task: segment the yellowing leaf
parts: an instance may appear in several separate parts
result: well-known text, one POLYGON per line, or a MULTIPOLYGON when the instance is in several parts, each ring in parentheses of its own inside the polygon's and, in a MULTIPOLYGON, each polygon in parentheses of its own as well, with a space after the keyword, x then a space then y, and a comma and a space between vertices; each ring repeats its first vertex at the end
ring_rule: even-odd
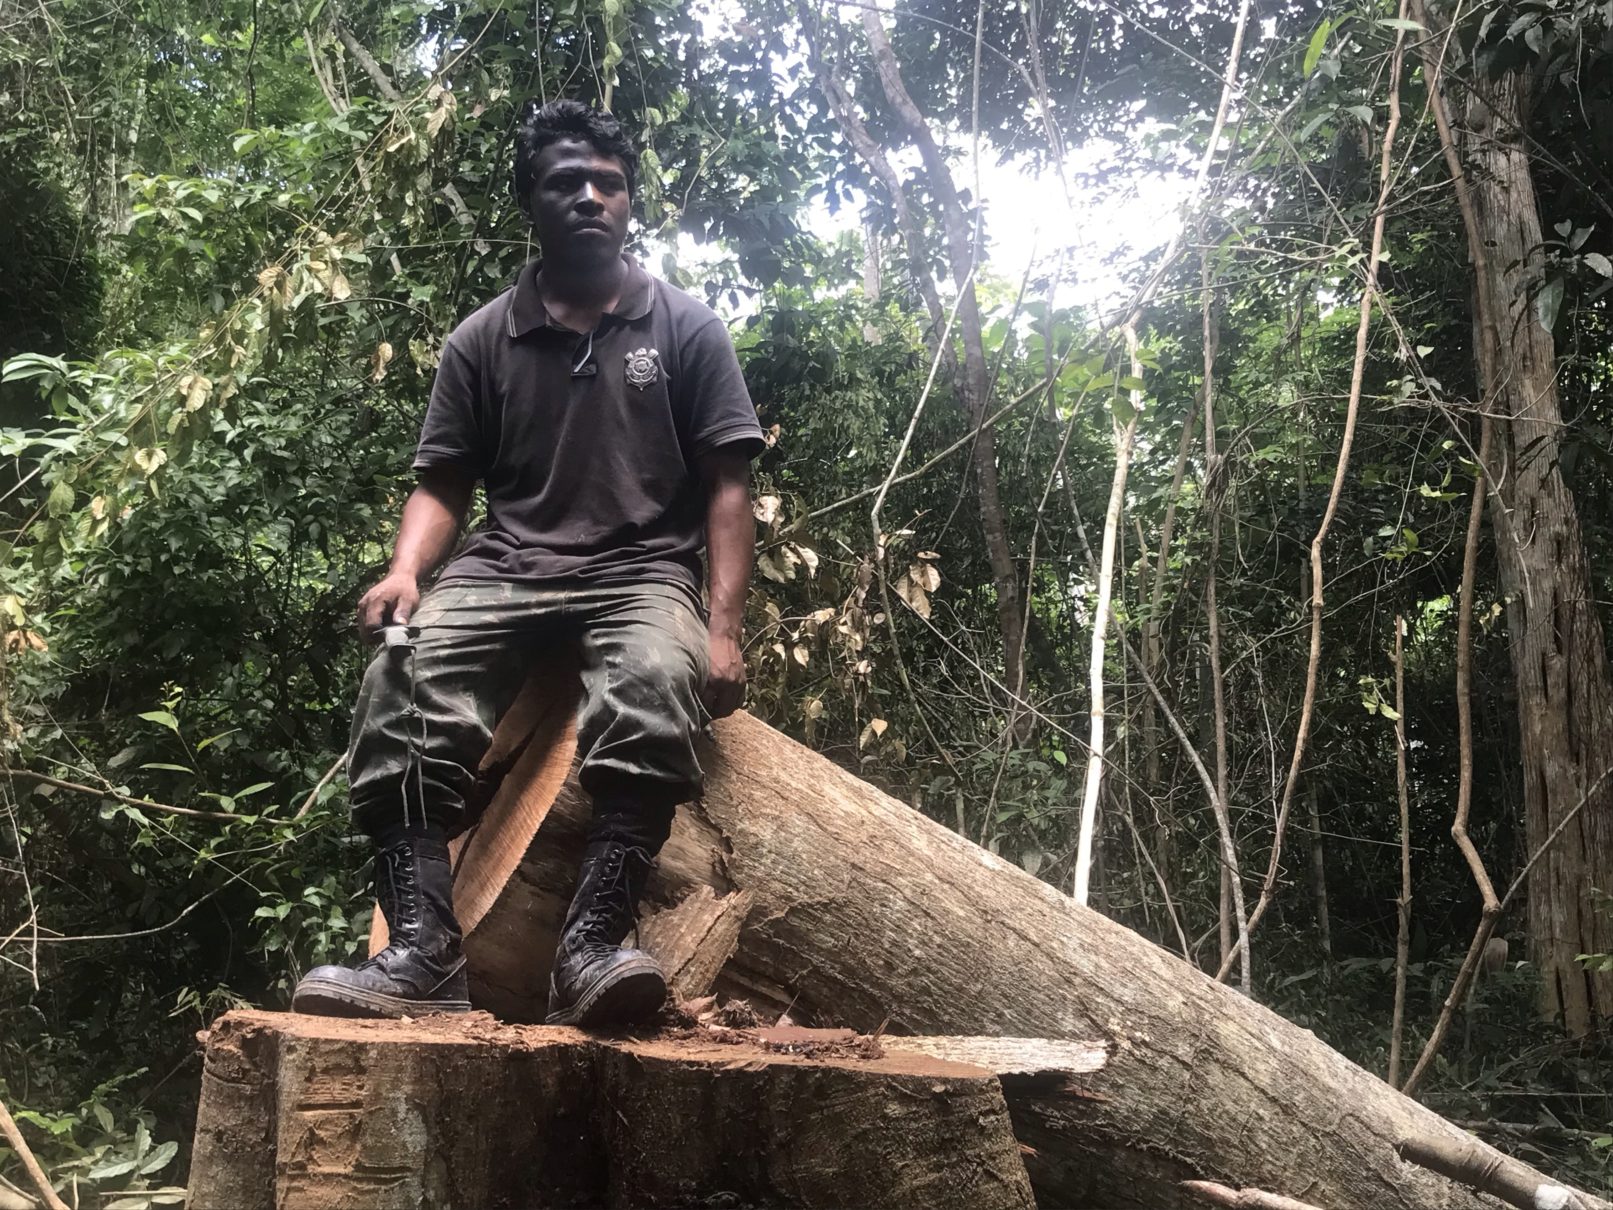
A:
POLYGON ((154 474, 168 460, 166 452, 157 448, 143 448, 135 451, 133 455, 134 462, 148 477, 154 474))
POLYGON ((802 667, 806 667, 809 661, 810 655, 809 649, 804 645, 800 644, 796 644, 792 649, 791 653, 796 662, 802 667))
POLYGON ((883 735, 888 726, 887 721, 881 718, 874 718, 866 725, 859 736, 859 750, 865 748, 869 743, 883 735))

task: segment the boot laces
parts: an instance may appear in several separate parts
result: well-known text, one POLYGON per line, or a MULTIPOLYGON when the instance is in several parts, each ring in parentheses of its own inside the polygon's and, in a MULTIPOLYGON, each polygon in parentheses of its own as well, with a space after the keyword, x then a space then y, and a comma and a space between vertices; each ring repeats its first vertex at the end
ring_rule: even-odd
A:
POLYGON ((398 845, 380 852, 376 858, 382 867, 377 882, 381 909, 388 925, 389 939, 388 946, 365 963, 375 963, 388 951, 407 948, 409 936, 417 930, 419 923, 419 896, 413 893, 415 885, 415 864, 407 845, 398 845))
POLYGON ((598 891, 584 912, 581 923, 584 936, 591 942, 603 945, 615 945, 609 939, 612 924, 619 923, 624 915, 628 925, 623 935, 637 927, 637 905, 632 886, 633 873, 628 864, 629 857, 642 869, 647 870, 654 857, 646 848, 616 844, 610 847, 606 855, 598 891))

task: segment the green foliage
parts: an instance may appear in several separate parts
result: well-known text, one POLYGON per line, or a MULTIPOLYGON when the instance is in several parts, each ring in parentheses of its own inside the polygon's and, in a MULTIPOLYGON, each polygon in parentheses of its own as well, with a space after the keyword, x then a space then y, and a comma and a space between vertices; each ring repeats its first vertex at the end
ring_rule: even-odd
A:
MULTIPOLYGON (((384 564, 437 354, 451 325, 509 282, 529 251, 506 185, 514 119, 527 95, 605 97, 641 138, 638 251, 666 278, 740 314, 735 338, 771 444, 757 465, 758 570, 747 607, 751 709, 946 824, 1061 888, 1070 885, 1085 752, 1096 549, 1121 425, 1142 393, 1114 611, 1200 754, 1215 748, 1205 609, 1213 517, 1234 830, 1251 894, 1269 853, 1305 676, 1309 545, 1325 509, 1341 437, 1397 10, 1380 2, 1280 5, 1247 51, 1244 92, 1190 256, 1165 270, 1133 378, 1110 317, 1072 306, 1049 260, 1021 283, 977 265, 1004 526, 1025 601, 1027 725, 1008 700, 968 417, 914 279, 942 250, 931 184, 900 155, 921 245, 908 249, 883 189, 848 148, 804 62, 809 41, 845 74, 876 139, 902 143, 856 29, 767 0, 706 19, 669 0, 256 5, 240 0, 90 6, 69 0, 0 28, 0 101, 30 135, 0 135, 0 206, 28 217, 4 339, 6 545, 0 548, 0 739, 6 764, 93 789, 89 794, 19 779, 0 787, 4 902, 0 1079, 56 1179, 146 1206, 182 1180, 197 1078, 192 1032, 235 1003, 281 1006, 301 970, 359 950, 369 924, 337 761, 363 659, 350 624, 355 600, 384 564), (1211 283, 1218 458, 1202 455, 1203 248, 1211 283), (861 207, 866 234, 815 239, 805 219, 861 207), (858 289, 872 252, 884 268, 878 300, 858 289), (1195 427, 1179 487, 1175 451, 1190 416, 1195 427), (881 552, 869 512, 883 484, 881 552), (347 41, 373 54, 378 84, 347 41)), ((1412 72, 1384 279, 1363 373, 1362 418, 1327 546, 1323 662, 1303 786, 1321 827, 1291 821, 1274 906, 1256 938, 1256 994, 1379 1072, 1385 1064, 1399 871, 1388 626, 1404 614, 1416 889, 1408 1052, 1421 1044, 1478 918, 1477 895, 1448 834, 1456 800, 1455 602, 1474 467, 1469 292, 1457 210, 1435 162, 1421 78, 1412 72), (1303 857, 1314 842, 1328 869, 1329 959, 1303 857)), ((971 146, 977 17, 985 148, 1050 168, 1086 132, 1120 135, 1113 166, 1076 185, 1102 192, 1146 172, 1174 180, 1207 138, 1233 6, 900 8, 891 35, 916 100, 953 152, 971 146)), ((1530 1, 1484 9, 1454 43, 1496 70, 1526 54, 1541 62, 1542 286, 1525 302, 1558 337, 1572 421, 1563 446, 1605 601, 1613 598, 1607 295, 1613 272, 1602 185, 1613 175, 1599 6, 1530 1)), ((1096 903, 1112 916, 1212 970, 1221 892, 1215 830, 1197 774, 1119 646, 1111 641, 1096 903)), ((1569 1048, 1532 1018, 1533 976, 1523 961, 1483 988, 1427 1088, 1456 1116, 1558 1129, 1497 1139, 1590 1185, 1607 1184, 1606 1055, 1569 1048)), ((1476 591, 1474 838, 1498 877, 1522 865, 1516 734, 1501 597, 1487 533, 1476 591)), ((1044 226, 1072 268, 1095 274, 1092 249, 1044 226)), ((1156 266, 1119 266, 1134 286, 1156 266)))

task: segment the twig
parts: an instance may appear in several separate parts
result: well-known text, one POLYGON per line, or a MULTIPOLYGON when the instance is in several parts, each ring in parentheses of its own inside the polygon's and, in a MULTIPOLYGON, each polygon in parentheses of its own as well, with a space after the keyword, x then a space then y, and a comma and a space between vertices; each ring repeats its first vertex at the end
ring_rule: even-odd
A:
MULTIPOLYGON (((1272 902, 1281 867, 1282 843, 1295 791, 1300 780, 1318 690, 1324 603, 1322 549, 1339 506, 1360 408, 1373 305, 1378 293, 1378 278, 1392 177, 1392 151, 1401 116, 1400 91, 1406 32, 1403 24, 1397 30, 1389 83, 1389 117, 1380 152, 1379 189, 1361 299, 1350 390, 1334 476, 1325 510, 1310 547, 1311 597, 1310 642, 1304 693, 1291 762, 1274 827, 1270 857, 1260 896, 1248 922, 1252 933, 1272 902)), ((1223 980, 1233 964, 1229 956, 1216 975, 1223 980)), ((1398 17, 1405 23, 1409 0, 1401 0, 1398 17)))
MULTIPOLYGON (((1401 1091, 1410 1096, 1429 1070, 1465 997, 1501 913, 1501 906, 1484 863, 1466 828, 1472 802, 1473 750, 1471 683, 1473 598, 1483 507, 1488 491, 1489 463, 1494 431, 1486 406, 1495 376, 1488 350, 1499 346, 1491 342, 1493 319, 1487 292, 1480 287, 1473 292, 1480 337, 1475 343, 1479 351, 1481 434, 1477 458, 1479 466, 1470 502, 1458 603, 1458 622, 1455 678, 1459 732, 1458 798, 1451 834, 1470 869, 1482 901, 1480 924, 1428 1039, 1401 1091)), ((1429 101, 1462 218, 1476 281, 1488 274, 1486 243, 1481 239, 1463 165, 1458 155, 1442 92, 1440 60, 1420 41, 1429 101)), ((1413 19, 1431 29, 1422 0, 1411 0, 1413 19)))
POLYGON ((1230 1210, 1320 1210, 1316 1206, 1283 1196, 1251 1188, 1239 1190, 1210 1181, 1191 1180, 1181 1182, 1181 1187, 1196 1195, 1205 1203, 1230 1210))
MULTIPOLYGON (((405 98, 369 51, 346 26, 336 6, 332 2, 333 28, 339 39, 376 86, 386 100, 396 105, 404 102, 405 98)), ((450 182, 443 185, 440 190, 461 226, 475 227, 474 218, 458 189, 450 182)))
POLYGON ((1213 287, 1208 245, 1201 252, 1201 312, 1203 351, 1203 385, 1204 440, 1207 482, 1204 493, 1210 513, 1210 552, 1207 560, 1205 603, 1208 632, 1208 654, 1213 705, 1214 752, 1216 765, 1215 793, 1211 797, 1221 855, 1219 921, 1223 964, 1235 953, 1240 954, 1240 983, 1244 994, 1252 996, 1252 952, 1249 942, 1249 925, 1242 876, 1239 868, 1230 817, 1230 785, 1224 676, 1221 658, 1220 617, 1217 597, 1222 518, 1221 500, 1226 487, 1224 464, 1217 453, 1214 384, 1218 332, 1213 317, 1213 287), (1228 914, 1236 924, 1238 947, 1229 945, 1228 914))
POLYGON ((5 769, 4 775, 11 778, 28 780, 98 798, 108 798, 129 806, 187 817, 227 820, 239 820, 247 817, 239 814, 201 810, 156 802, 123 794, 108 788, 100 788, 67 781, 29 770, 19 769, 5 769))
POLYGON ((5 805, 17 851, 18 871, 23 883, 28 911, 27 918, 0 943, 0 951, 25 928, 30 932, 29 960, 28 971, 32 987, 36 993, 40 990, 38 959, 39 927, 37 904, 33 892, 18 817, 18 811, 12 787, 8 786, 5 796, 5 805))
POLYGON ((1613 1203, 1572 1188, 1550 1182, 1537 1171, 1476 1140, 1409 1138, 1398 1143, 1397 1151, 1401 1158, 1464 1185, 1495 1197, 1521 1210, 1613 1210, 1613 1203))
POLYGON ((1412 890, 1411 869, 1409 799, 1405 721, 1403 641, 1404 618, 1397 614, 1394 625, 1395 722, 1396 762, 1401 841, 1401 894, 1398 900, 1398 929, 1394 992, 1387 1080, 1391 1088, 1398 1083, 1400 1066, 1409 953, 1412 890))
POLYGON ((67 1206, 56 1193, 47 1177, 25 1140, 6 1106, 0 1101, 0 1133, 3 1133, 8 1143, 18 1155, 48 1210, 68 1210, 67 1206))
MULTIPOLYGON (((1090 731, 1088 761, 1079 826, 1073 898, 1084 906, 1088 899, 1098 799, 1102 781, 1105 739, 1105 701, 1104 668, 1107 634, 1111 606, 1114 563, 1131 457, 1143 402, 1141 390, 1133 389, 1130 394, 1131 414, 1124 428, 1111 416, 1116 448, 1115 465, 1105 519, 1097 578, 1097 597, 1093 619, 1089 673, 1090 687, 1090 731)), ((1141 371, 1135 326, 1128 321, 1124 332, 1131 360, 1130 371, 1135 378, 1141 371)))
POLYGON ((220 886, 210 891, 188 905, 172 919, 163 924, 146 929, 112 934, 96 934, 76 936, 41 936, 37 938, 38 943, 52 944, 124 940, 150 936, 167 930, 177 925, 197 908, 215 896, 224 887, 220 886))
POLYGON ((340 755, 332 764, 316 784, 295 813, 292 819, 302 819, 314 805, 320 792, 336 775, 342 768, 346 759, 344 755, 340 755))

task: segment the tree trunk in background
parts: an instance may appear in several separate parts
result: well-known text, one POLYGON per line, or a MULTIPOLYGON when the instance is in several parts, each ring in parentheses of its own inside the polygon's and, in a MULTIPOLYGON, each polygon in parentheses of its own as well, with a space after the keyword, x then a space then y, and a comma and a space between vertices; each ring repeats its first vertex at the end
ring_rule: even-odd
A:
MULTIPOLYGON (((1015 695, 1024 690, 1023 630, 1017 569, 1009 541, 999 490, 994 427, 984 423, 990 401, 990 376, 983 345, 983 332, 974 283, 979 251, 970 226, 970 220, 933 130, 909 94, 879 11, 867 7, 861 15, 882 90, 919 152, 936 199, 955 285, 961 294, 957 320, 963 338, 965 357, 956 367, 955 381, 958 394, 977 430, 973 449, 982 531, 992 572, 1004 662, 1003 684, 1015 695)), ((1015 730, 1022 740, 1028 735, 1027 720, 1023 715, 1015 730)), ((923 262, 922 248, 910 249, 915 265, 923 262)))
MULTIPOLYGON (((1557 392, 1554 340, 1537 315, 1542 235, 1523 128, 1526 80, 1512 72, 1496 80, 1477 79, 1465 126, 1477 222, 1489 253, 1487 279, 1479 282, 1498 321, 1489 363, 1503 369, 1491 387, 1497 446, 1490 466, 1491 508, 1518 700, 1528 844, 1532 854, 1613 763, 1613 685, 1574 501, 1559 470, 1562 415, 1557 392)), ((1613 1013, 1613 973, 1587 975, 1577 955, 1613 952, 1613 922, 1594 892, 1613 890, 1613 783, 1603 784, 1531 872, 1529 886, 1529 955, 1543 976, 1543 1010, 1577 1036, 1613 1013)))

